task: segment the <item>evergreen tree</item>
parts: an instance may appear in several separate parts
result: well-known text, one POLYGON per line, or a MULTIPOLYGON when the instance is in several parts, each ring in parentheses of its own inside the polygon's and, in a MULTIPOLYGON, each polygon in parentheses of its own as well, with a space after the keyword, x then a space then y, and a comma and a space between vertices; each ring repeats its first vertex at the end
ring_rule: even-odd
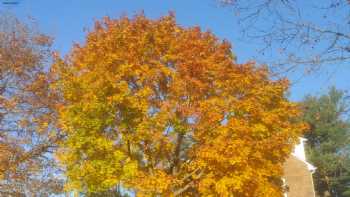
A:
POLYGON ((347 98, 344 92, 331 88, 327 94, 319 97, 311 96, 307 96, 304 100, 304 119, 309 125, 309 132, 305 133, 308 140, 308 144, 307 153, 310 161, 318 168, 313 176, 316 190, 319 196, 323 197, 330 196, 350 196, 350 171, 349 148, 349 132, 350 124, 347 119, 349 103, 347 98))

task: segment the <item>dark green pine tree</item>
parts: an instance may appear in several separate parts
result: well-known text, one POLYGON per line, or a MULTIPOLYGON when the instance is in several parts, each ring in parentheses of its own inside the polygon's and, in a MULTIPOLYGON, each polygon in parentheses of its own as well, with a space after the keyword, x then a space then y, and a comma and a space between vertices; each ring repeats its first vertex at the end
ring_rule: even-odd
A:
POLYGON ((309 125, 309 132, 307 132, 305 136, 308 140, 307 147, 307 154, 310 162, 317 167, 317 169, 313 176, 316 191, 320 197, 334 196, 335 197, 350 197, 350 156, 349 142, 350 132, 350 124, 348 120, 349 101, 344 92, 331 88, 327 94, 319 97, 312 96, 308 96, 303 100, 304 112, 304 119, 309 125))

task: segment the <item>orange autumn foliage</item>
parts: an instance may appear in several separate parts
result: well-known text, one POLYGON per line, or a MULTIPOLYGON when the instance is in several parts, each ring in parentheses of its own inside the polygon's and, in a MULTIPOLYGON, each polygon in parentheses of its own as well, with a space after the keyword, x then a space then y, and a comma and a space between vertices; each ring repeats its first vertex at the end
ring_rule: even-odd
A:
POLYGON ((236 63, 230 44, 219 39, 210 32, 203 32, 197 27, 185 28, 177 25, 172 15, 155 20, 151 20, 142 15, 138 15, 131 19, 126 17, 114 20, 107 17, 96 23, 94 29, 88 33, 85 44, 75 46, 66 60, 57 60, 53 68, 57 71, 58 82, 56 88, 61 91, 66 103, 60 108, 60 123, 67 136, 60 149, 58 156, 65 168, 68 179, 67 190, 74 189, 90 193, 108 190, 120 184, 123 188, 135 191, 138 196, 281 196, 281 167, 298 137, 304 131, 304 124, 298 121, 300 113, 296 104, 288 101, 285 95, 288 89, 288 80, 271 80, 269 72, 266 67, 256 65, 252 62, 241 64, 236 63))
POLYGON ((50 155, 56 147, 56 142, 61 137, 53 128, 56 121, 54 106, 58 100, 56 96, 50 92, 49 83, 49 75, 45 67, 47 62, 50 58, 52 39, 49 37, 38 32, 32 23, 24 23, 20 21, 15 17, 9 14, 0 13, 0 196, 48 196, 52 194, 61 192, 63 188, 63 179, 55 176, 54 173, 58 170, 55 162, 50 155))

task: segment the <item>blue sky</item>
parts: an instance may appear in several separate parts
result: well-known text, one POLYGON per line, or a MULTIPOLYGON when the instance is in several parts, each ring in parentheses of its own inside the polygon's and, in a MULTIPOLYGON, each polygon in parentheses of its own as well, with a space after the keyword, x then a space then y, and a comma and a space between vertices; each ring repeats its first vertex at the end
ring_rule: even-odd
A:
MULTIPOLYGON (((204 30, 210 30, 220 38, 229 40, 233 46, 233 50, 241 64, 255 57, 258 61, 261 56, 257 51, 258 47, 258 43, 244 41, 240 38, 239 27, 234 19, 236 15, 229 9, 220 7, 215 0, 133 0, 63 0, 19 0, 20 4, 9 6, 0 5, 0 10, 7 10, 13 13, 21 19, 25 19, 29 16, 35 19, 38 26, 41 31, 54 37, 55 41, 54 48, 64 55, 68 53, 71 47, 74 42, 83 42, 85 33, 84 29, 91 29, 94 20, 99 19, 107 15, 111 17, 118 17, 125 14, 132 15, 143 11, 147 17, 156 18, 165 15, 170 11, 174 11, 179 25, 186 26, 191 26, 195 25, 199 26, 204 30)), ((331 76, 326 73, 305 77, 298 81, 294 76, 290 76, 291 80, 296 82, 291 88, 290 99, 297 101, 307 94, 315 94, 324 93, 328 87, 333 85, 341 89, 350 89, 350 85, 347 81, 350 71, 350 67, 344 66, 331 76)))

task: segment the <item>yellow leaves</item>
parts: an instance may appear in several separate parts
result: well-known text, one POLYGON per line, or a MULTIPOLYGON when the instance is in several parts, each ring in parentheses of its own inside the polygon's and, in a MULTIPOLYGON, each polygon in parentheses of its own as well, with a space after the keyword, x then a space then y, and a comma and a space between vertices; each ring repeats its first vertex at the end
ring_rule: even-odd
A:
POLYGON ((256 137, 260 138, 269 137, 266 135, 270 135, 267 127, 264 125, 260 123, 256 124, 252 127, 252 135, 256 137))
POLYGON ((297 106, 284 98, 287 84, 284 80, 272 81, 269 77, 269 72, 266 67, 258 67, 254 63, 236 64, 228 42, 222 42, 210 32, 201 32, 199 28, 185 28, 177 26, 173 17, 165 17, 158 20, 149 20, 141 15, 133 19, 123 18, 118 20, 106 19, 102 22, 98 22, 94 30, 90 32, 85 45, 75 47, 69 59, 62 65, 58 64, 58 90, 64 93, 65 105, 61 107, 60 121, 68 137, 62 145, 61 162, 66 166, 68 179, 76 189, 88 188, 89 192, 101 191, 118 184, 137 192, 141 196, 172 196, 178 193, 182 196, 191 196, 195 193, 205 196, 265 196, 271 194, 278 197, 279 185, 271 180, 281 175, 280 166, 290 151, 291 141, 303 132, 302 124, 295 120, 299 117, 297 106))
POLYGON ((241 190, 243 183, 240 177, 236 177, 232 178, 224 178, 215 183, 215 189, 216 191, 220 196, 227 197, 232 195, 232 192, 230 191, 235 191, 236 189, 236 192, 241 190))
POLYGON ((137 167, 137 163, 125 155, 122 151, 115 149, 113 142, 104 137, 85 137, 88 139, 81 141, 79 138, 83 136, 72 136, 72 139, 66 142, 64 147, 74 147, 81 150, 77 153, 72 149, 65 149, 63 148, 61 153, 59 153, 58 158, 68 166, 70 170, 67 171, 67 175, 72 181, 68 183, 67 189, 73 189, 82 190, 85 188, 90 192, 103 191, 112 187, 119 183, 121 181, 127 181, 134 178, 137 167), (80 177, 84 177, 84 182, 80 182, 80 177), (75 162, 79 160, 79 164, 75 162))
POLYGON ((153 172, 152 170, 152 175, 147 175, 143 173, 139 173, 132 182, 138 182, 134 185, 138 185, 136 187, 138 191, 140 191, 141 196, 152 196, 157 194, 161 194, 165 195, 172 196, 172 193, 170 191, 171 184, 173 183, 172 177, 167 174, 163 171, 159 170, 154 170, 153 172))

